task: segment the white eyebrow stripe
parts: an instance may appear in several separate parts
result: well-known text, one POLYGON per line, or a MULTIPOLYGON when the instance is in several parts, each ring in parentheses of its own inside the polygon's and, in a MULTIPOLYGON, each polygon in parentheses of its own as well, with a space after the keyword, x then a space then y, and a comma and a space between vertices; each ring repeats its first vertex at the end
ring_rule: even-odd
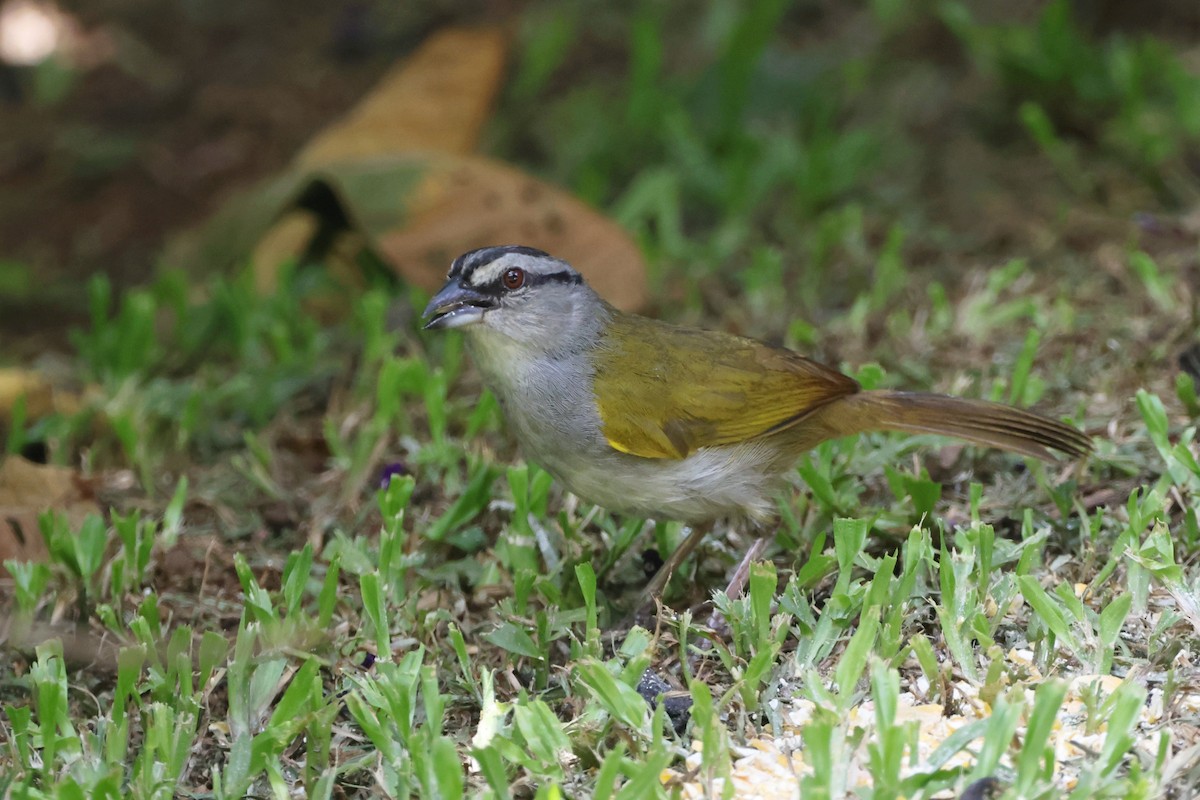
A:
POLYGON ((496 281, 504 271, 508 269, 516 258, 518 254, 506 254, 472 271, 468 277, 468 284, 477 287, 488 285, 496 281))

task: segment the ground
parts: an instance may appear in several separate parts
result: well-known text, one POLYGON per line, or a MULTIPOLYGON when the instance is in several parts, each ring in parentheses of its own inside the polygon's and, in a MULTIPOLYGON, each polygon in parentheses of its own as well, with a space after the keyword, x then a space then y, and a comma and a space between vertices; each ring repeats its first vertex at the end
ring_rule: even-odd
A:
POLYGON ((306 4, 283 26, 266 3, 234 15, 196 2, 146 15, 121 2, 75 8, 89 32, 102 23, 125 57, 74 76, 62 98, 18 70, 0 148, 0 364, 50 382, 52 399, 7 410, 0 501, 9 546, 36 528, 35 497, 61 512, 40 522, 45 552, 14 551, 0 589, 6 620, 0 786, 15 796, 562 796, 1189 797, 1200 776, 1200 662, 1196 290, 1200 279, 1200 66, 1194 8, 1164 2, 1135 23, 1107 4, 869 4, 761 2, 663 5, 630 13, 578 3, 447 7, 306 4), (418 330, 423 291, 392 282, 348 289, 321 262, 298 264, 269 297, 243 271, 181 274, 156 258, 168 236, 203 219, 249 182, 273 173, 431 29, 458 21, 506 25, 514 37, 512 67, 481 149, 574 192, 630 230, 648 261, 652 315, 782 342, 875 386, 937 391, 1027 405, 1081 427, 1097 449, 1084 463, 1039 463, 938 439, 877 434, 826 443, 801 460, 744 598, 715 597, 755 533, 741 525, 719 528, 673 583, 651 625, 628 627, 629 600, 683 531, 677 523, 619 518, 565 493, 522 456, 455 337, 418 330))

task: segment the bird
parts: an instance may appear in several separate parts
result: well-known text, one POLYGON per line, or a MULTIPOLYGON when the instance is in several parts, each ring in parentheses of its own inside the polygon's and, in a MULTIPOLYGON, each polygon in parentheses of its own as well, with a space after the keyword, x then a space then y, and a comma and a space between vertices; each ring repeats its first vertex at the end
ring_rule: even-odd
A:
POLYGON ((469 354, 525 455, 581 499, 619 514, 685 523, 692 528, 644 591, 656 599, 676 569, 718 519, 733 519, 765 526, 775 514, 775 500, 799 456, 824 441, 871 431, 939 434, 1044 460, 1056 460, 1053 451, 1078 459, 1092 451, 1091 439, 1074 427, 1027 410, 988 401, 917 392, 863 389, 855 379, 790 349, 720 331, 683 326, 618 310, 598 295, 572 265, 541 250, 520 244, 476 248, 453 260, 443 287, 433 296, 423 314, 426 330, 461 330, 469 354))

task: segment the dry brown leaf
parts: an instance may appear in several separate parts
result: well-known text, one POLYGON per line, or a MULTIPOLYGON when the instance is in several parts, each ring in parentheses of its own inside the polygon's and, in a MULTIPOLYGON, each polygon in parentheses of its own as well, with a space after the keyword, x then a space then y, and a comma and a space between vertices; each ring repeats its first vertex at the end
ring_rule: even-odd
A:
MULTIPOLYGON (((295 170, 305 172, 330 164, 352 162, 388 154, 429 151, 465 154, 474 150, 502 81, 508 47, 506 34, 498 28, 448 28, 434 33, 411 55, 387 73, 357 105, 311 140, 292 163, 295 170)), ((278 218, 255 245, 251 262, 254 266, 256 287, 265 293, 274 289, 281 265, 305 253, 322 230, 319 217, 306 209, 289 209, 278 218)), ((402 209, 395 208, 397 220, 403 217, 402 209)))
POLYGON ((64 661, 71 667, 85 667, 92 673, 112 674, 118 670, 119 643, 109 637, 97 635, 83 625, 64 622, 22 621, 7 631, 0 631, 0 642, 12 649, 31 654, 42 644, 53 641, 60 642, 64 661))
POLYGON ((38 523, 38 512, 31 509, 0 507, 0 564, 10 559, 20 562, 45 562, 48 558, 48 551, 38 523))
POLYGON ((321 231, 321 221, 316 213, 302 208, 287 209, 254 246, 250 262, 254 267, 255 288, 261 293, 269 293, 276 287, 283 264, 305 252, 321 231))
POLYGON ((44 416, 54 410, 54 388, 47 379, 27 369, 3 368, 0 371, 0 420, 11 419, 13 407, 21 397, 25 397, 25 414, 31 417, 44 416))
POLYGON ((178 264, 234 265, 252 252, 257 287, 264 292, 274 290, 282 264, 309 256, 320 257, 336 271, 349 264, 354 272, 363 246, 371 250, 406 280, 429 291, 439 288, 452 258, 471 248, 499 244, 520 244, 538 247, 573 263, 605 298, 623 310, 636 310, 646 303, 645 266, 640 251, 624 229, 571 195, 499 162, 471 155, 500 83, 506 48, 504 35, 497 30, 451 28, 434 35, 341 120, 323 131, 301 152, 291 169, 223 209, 198 239, 182 244, 171 257, 178 264))
POLYGON ((333 162, 398 152, 427 150, 463 154, 474 151, 501 82, 507 51, 506 35, 498 28, 448 28, 431 35, 409 58, 387 73, 370 93, 340 120, 325 129, 302 150, 296 161, 297 166, 314 167, 333 162))
MULTIPOLYGON (((479 156, 424 153, 408 153, 327 165, 317 171, 287 173, 246 201, 248 205, 270 201, 288 210, 266 234, 253 220, 266 216, 261 212, 228 207, 206 235, 212 258, 231 260, 239 242, 255 242, 256 283, 261 292, 273 289, 279 266, 307 250, 322 228, 319 216, 304 207, 299 198, 318 195, 338 209, 337 216, 349 223, 322 256, 333 270, 355 269, 357 249, 366 246, 408 281, 431 292, 441 285, 452 258, 474 247, 502 244, 521 244, 541 248, 574 264, 602 296, 624 311, 644 307, 647 296, 644 260, 630 236, 617 224, 564 191, 540 181, 508 165, 479 156)), ((338 279, 353 282, 346 274, 338 279)))
POLYGON ((644 265, 640 251, 628 235, 616 223, 565 192, 496 161, 480 157, 432 158, 430 165, 408 199, 408 215, 403 226, 376 235, 379 252, 408 281, 431 292, 441 286, 453 257, 473 248, 492 245, 517 244, 537 247, 569 262, 583 274, 596 291, 620 309, 632 310, 645 305, 647 290, 644 265))
POLYGON ((24 561, 44 561, 48 554, 37 520, 39 514, 51 508, 65 512, 73 525, 79 524, 87 514, 100 511, 77 472, 68 468, 36 464, 18 456, 9 456, 0 461, 0 562, 9 558, 24 561))

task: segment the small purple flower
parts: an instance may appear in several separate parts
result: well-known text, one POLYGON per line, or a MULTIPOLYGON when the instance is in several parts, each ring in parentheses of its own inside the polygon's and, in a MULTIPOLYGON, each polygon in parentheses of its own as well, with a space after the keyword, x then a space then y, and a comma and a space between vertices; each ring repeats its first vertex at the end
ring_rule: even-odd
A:
POLYGON ((390 462, 383 467, 380 473, 379 484, 379 489, 386 489, 393 477, 404 476, 411 474, 406 465, 402 462, 390 462))

